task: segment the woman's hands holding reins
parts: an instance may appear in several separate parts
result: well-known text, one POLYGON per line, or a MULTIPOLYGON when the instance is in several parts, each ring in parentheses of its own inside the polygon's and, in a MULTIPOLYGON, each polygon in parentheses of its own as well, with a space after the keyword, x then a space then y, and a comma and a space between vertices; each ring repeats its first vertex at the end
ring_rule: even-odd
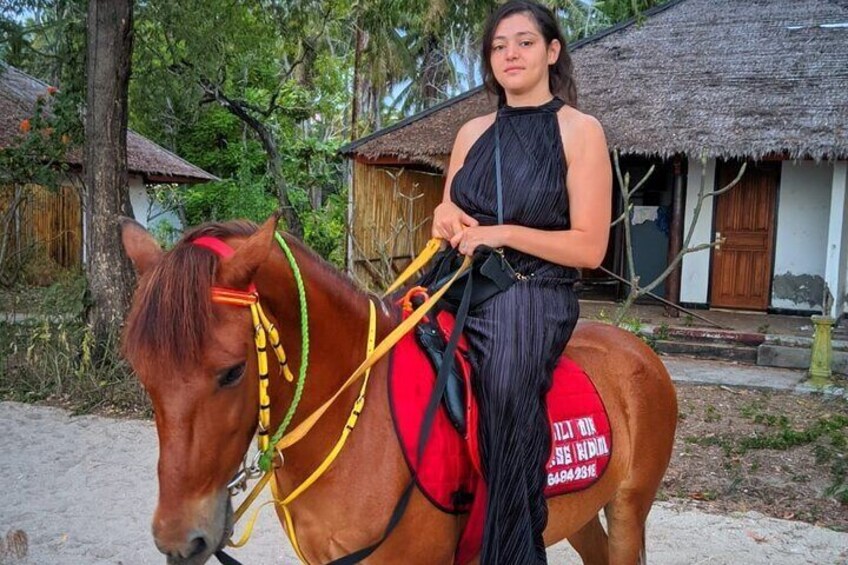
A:
POLYGON ((457 206, 453 203, 449 201, 444 201, 435 208, 433 216, 433 221, 432 236, 448 241, 451 241, 457 234, 461 234, 466 228, 480 225, 475 219, 464 212, 457 206))
POLYGON ((483 245, 493 248, 499 248, 507 245, 506 237, 509 226, 505 225, 479 226, 466 227, 462 232, 456 234, 451 238, 450 243, 452 247, 457 248, 460 253, 467 256, 472 256, 478 246, 483 245))
POLYGON ((432 236, 447 241, 462 254, 472 256, 477 246, 484 244, 492 248, 505 246, 505 226, 480 226, 478 221, 464 212, 457 206, 449 201, 444 201, 434 209, 432 236))

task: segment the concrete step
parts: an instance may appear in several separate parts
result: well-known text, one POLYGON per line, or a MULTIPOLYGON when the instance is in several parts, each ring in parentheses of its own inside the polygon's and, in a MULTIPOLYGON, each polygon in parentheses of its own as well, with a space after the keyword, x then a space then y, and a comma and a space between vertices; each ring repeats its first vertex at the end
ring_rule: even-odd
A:
MULTIPOLYGON (((698 358, 734 361, 766 367, 774 367, 803 370, 809 369, 812 342, 803 338, 791 338, 769 339, 757 346, 740 343, 723 343, 709 340, 687 341, 675 339, 657 339, 647 332, 642 335, 651 340, 658 352, 673 355, 684 355, 698 358)), ((848 375, 848 350, 844 346, 844 342, 834 342, 831 368, 834 374, 848 375)))
MULTIPOLYGON (((810 366, 811 349, 809 345, 805 346, 798 346, 782 345, 778 343, 764 343, 757 348, 757 365, 807 370, 810 366)), ((838 374, 848 374, 848 350, 841 348, 837 350, 835 346, 832 355, 831 371, 838 374)))
POLYGON ((753 364, 757 364, 758 352, 757 347, 743 344, 732 344, 704 341, 655 340, 654 345, 657 352, 673 355, 686 355, 699 358, 732 361, 753 364))
MULTIPOLYGON (((768 335, 762 345, 780 346, 810 350, 814 339, 811 337, 784 335, 768 335)), ((848 340, 838 339, 835 335, 832 341, 832 350, 835 352, 848 352, 848 340)))
POLYGON ((640 333, 665 341, 680 341, 696 343, 705 343, 737 345, 756 347, 765 341, 767 336, 761 333, 751 332, 743 332, 710 328, 654 325, 646 324, 641 328, 640 333))

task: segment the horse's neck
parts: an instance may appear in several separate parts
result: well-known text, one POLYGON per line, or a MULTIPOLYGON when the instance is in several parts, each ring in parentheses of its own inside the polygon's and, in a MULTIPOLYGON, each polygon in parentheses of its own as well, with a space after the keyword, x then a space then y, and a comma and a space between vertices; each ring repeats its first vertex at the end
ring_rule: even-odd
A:
MULTIPOLYGON (((354 288, 352 284, 340 275, 332 272, 315 257, 292 244, 292 249, 300 270, 307 302, 309 352, 306 385, 294 421, 298 422, 334 394, 365 356, 369 321, 368 297, 354 288)), ((290 368, 297 380, 302 356, 301 309, 296 282, 287 259, 282 252, 274 252, 267 268, 261 268, 256 280, 261 295, 265 287, 270 290, 266 300, 272 307, 272 312, 279 322, 282 342, 290 359, 290 368)), ((272 407, 277 416, 290 402, 293 383, 282 387, 280 394, 273 396, 272 407), (278 397, 284 398, 285 402, 275 402, 278 397)), ((383 327, 388 323, 386 314, 378 307, 379 325, 383 327)))

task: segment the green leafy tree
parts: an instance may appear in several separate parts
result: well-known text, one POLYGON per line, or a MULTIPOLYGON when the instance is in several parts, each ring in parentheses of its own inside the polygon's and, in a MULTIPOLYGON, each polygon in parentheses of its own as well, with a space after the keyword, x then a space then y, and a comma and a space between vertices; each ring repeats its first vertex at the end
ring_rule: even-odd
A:
MULTIPOLYGON (((147 65, 141 72, 149 71, 153 75, 169 74, 172 86, 165 97, 177 107, 189 108, 188 116, 196 108, 215 105, 236 117, 250 137, 258 142, 265 154, 266 168, 289 229, 297 236, 303 233, 297 202, 304 200, 294 193, 301 189, 290 182, 286 173, 290 144, 307 132, 320 135, 327 125, 326 117, 336 113, 334 93, 327 91, 326 73, 319 73, 324 52, 334 45, 329 41, 345 13, 345 2, 272 2, 233 3, 228 1, 192 1, 176 3, 155 0, 146 4, 138 16, 146 22, 138 28, 145 36, 147 65)), ((218 142, 228 144, 232 141, 224 136, 218 142)), ((176 117, 177 111, 164 114, 176 117)))

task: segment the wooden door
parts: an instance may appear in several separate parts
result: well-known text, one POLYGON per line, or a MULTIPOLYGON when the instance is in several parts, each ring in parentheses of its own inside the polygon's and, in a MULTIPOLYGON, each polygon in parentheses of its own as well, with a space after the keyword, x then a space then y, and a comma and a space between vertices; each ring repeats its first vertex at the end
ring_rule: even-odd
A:
MULTIPOLYGON (((725 242, 713 250, 710 306, 765 311, 769 305, 775 223, 776 200, 780 176, 780 162, 759 163, 749 163, 744 176, 736 186, 717 198, 715 213, 715 239, 725 238, 725 242)), ((740 162, 719 163, 717 189, 730 183, 738 172, 740 162)))

